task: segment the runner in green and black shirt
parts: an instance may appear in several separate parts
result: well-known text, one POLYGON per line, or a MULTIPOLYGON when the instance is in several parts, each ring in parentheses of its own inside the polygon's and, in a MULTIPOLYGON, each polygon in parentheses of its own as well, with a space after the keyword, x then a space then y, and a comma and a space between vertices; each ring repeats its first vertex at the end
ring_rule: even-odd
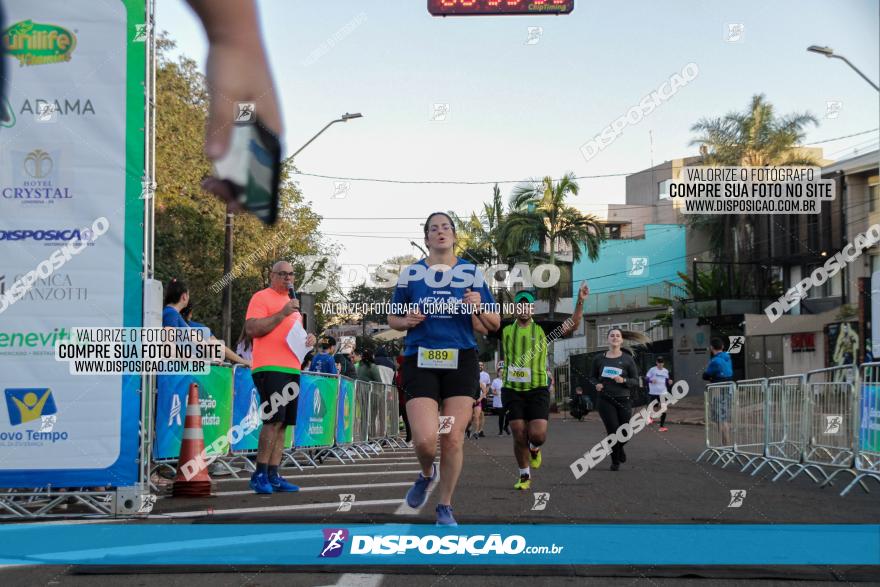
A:
MULTIPOLYGON (((547 366, 548 339, 543 330, 532 318, 532 306, 535 298, 528 292, 522 291, 515 296, 514 300, 519 306, 516 321, 503 329, 501 339, 505 365, 503 377, 502 402, 508 414, 509 424, 513 432, 515 456, 519 467, 519 478, 514 487, 523 490, 530 488, 531 468, 540 468, 542 461, 540 448, 544 443, 546 438, 550 401, 547 366)), ((568 335, 577 329, 582 318, 584 301, 590 292, 585 281, 580 287, 577 303, 571 318, 562 324, 558 333, 550 333, 554 340, 568 335)))

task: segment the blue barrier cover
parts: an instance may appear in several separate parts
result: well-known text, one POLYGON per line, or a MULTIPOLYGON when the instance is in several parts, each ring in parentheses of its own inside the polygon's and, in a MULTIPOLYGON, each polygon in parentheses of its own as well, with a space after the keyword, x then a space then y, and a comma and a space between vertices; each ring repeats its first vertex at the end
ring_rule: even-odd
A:
POLYGON ((880 565, 880 525, 658 525, 464 525, 447 529, 428 525, 296 524, 112 524, 39 526, 24 524, 0 526, 0 564, 73 564, 266 565, 571 565, 880 565))

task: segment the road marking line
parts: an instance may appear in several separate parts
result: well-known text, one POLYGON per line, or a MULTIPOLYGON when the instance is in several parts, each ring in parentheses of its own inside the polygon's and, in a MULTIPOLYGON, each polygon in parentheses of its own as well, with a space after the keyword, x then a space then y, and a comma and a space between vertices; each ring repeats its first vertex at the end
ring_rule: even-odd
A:
MULTIPOLYGON (((329 491, 335 490, 367 488, 395 487, 410 486, 411 482, 400 482, 398 483, 389 483, 342 485, 324 486, 304 487, 300 487, 300 492, 329 491)), ((229 491, 212 493, 212 495, 217 497, 239 495, 254 494, 253 490, 243 490, 239 491, 229 491)), ((171 496, 163 496, 164 499, 171 496)))
MULTIPOLYGON (((286 479, 298 479, 296 480, 330 477, 368 476, 385 475, 396 475, 405 474, 410 475, 417 474, 420 470, 408 470, 404 471, 377 471, 355 472, 333 473, 305 475, 297 475, 285 476, 286 479)), ((249 482, 250 478, 244 477, 242 478, 226 478, 214 480, 219 483, 236 482, 249 482)))
POLYGON ((345 574, 341 576, 336 584, 323 586, 324 587, 378 587, 382 582, 384 575, 380 574, 376 575, 364 574, 345 574))
MULTIPOLYGON (((279 505, 263 507, 244 508, 224 509, 213 509, 213 515, 289 511, 316 509, 331 509, 339 507, 339 502, 336 501, 328 503, 284 505, 279 505)), ((206 510, 195 510, 197 511, 177 512, 171 512, 163 514, 151 514, 145 517, 152 519, 159 519, 193 517, 204 517, 208 515, 206 510)), ((363 506, 393 505, 401 503, 401 499, 391 499, 389 500, 371 500, 356 502, 353 504, 353 508, 363 506)))

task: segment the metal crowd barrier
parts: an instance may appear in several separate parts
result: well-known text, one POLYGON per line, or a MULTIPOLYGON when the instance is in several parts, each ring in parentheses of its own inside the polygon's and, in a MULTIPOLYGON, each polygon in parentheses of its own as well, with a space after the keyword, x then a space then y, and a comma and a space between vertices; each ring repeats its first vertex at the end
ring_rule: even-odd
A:
POLYGON ((815 481, 820 481, 813 473, 822 477, 822 485, 831 484, 834 477, 840 473, 848 471, 854 460, 853 441, 853 433, 858 427, 854 405, 857 386, 857 370, 854 364, 811 371, 807 373, 808 418, 807 422, 808 442, 801 465, 788 480, 792 480, 804 472, 815 481))
POLYGON ((551 399, 561 413, 568 404, 568 401, 572 394, 573 388, 571 384, 570 367, 570 363, 568 360, 565 364, 556 366, 552 370, 554 390, 551 399))
POLYGON ((853 479, 840 495, 845 496, 857 483, 868 493, 866 479, 880 480, 880 363, 868 363, 859 369, 853 365, 814 370, 807 374, 712 384, 707 387, 704 401, 706 449, 696 458, 725 467, 736 461, 743 473, 753 466, 752 476, 768 465, 775 473, 774 482, 785 476, 791 481, 803 473, 823 487, 831 485, 839 474, 851 474, 853 479))
MULTIPOLYGON (((302 374, 323 379, 331 378, 336 380, 336 395, 330 403, 323 399, 318 403, 311 402, 298 410, 298 422, 300 426, 308 426, 313 405, 328 404, 321 407, 321 414, 327 415, 323 423, 324 428, 333 428, 333 434, 322 441, 297 442, 296 426, 292 431, 290 443, 286 444, 282 466, 294 466, 302 470, 305 463, 317 468, 326 456, 330 456, 345 464, 379 455, 384 447, 405 448, 405 444, 399 437, 399 406, 396 387, 380 383, 349 379, 339 376, 305 372, 302 374), (339 403, 343 378, 351 382, 354 395, 350 442, 340 441, 337 426, 345 411, 340 409, 339 403)), ((229 447, 226 453, 215 460, 216 466, 224 469, 237 478, 250 474, 255 468, 253 462, 256 456, 255 439, 252 446, 242 442, 239 448, 229 447), (241 472, 233 464, 243 468, 241 472)), ((167 477, 176 475, 177 457, 170 457, 153 462, 153 473, 160 467, 168 470, 167 477)), ((234 412, 235 394, 229 410, 234 412)), ((250 371, 236 366, 233 376, 240 370, 250 371)), ((251 393, 250 388, 240 392, 246 395, 251 393)), ((242 418, 242 409, 239 407, 237 417, 242 418)), ((233 417, 233 424, 240 423, 233 417)), ((152 486, 153 491, 158 491, 158 487, 152 486)))
POLYGON ((369 439, 370 411, 370 401, 371 385, 368 381, 357 380, 355 383, 355 399, 354 444, 360 451, 369 456, 369 453, 378 454, 378 451, 370 444, 369 439))
POLYGON ((765 457, 766 451, 766 380, 762 378, 737 382, 733 396, 733 435, 734 443, 733 450, 734 458, 725 463, 725 467, 735 461, 743 464, 742 471, 747 470, 752 464, 765 457))
POLYGON ((708 384, 704 397, 705 401, 705 429, 706 449, 697 457, 698 462, 705 456, 713 464, 721 462, 726 465, 735 455, 731 433, 733 408, 732 404, 736 385, 734 382, 708 384))
MULTIPOLYGON (((767 380, 767 463, 772 465, 777 474, 774 481, 786 473, 788 469, 799 465, 807 444, 807 409, 808 401, 805 375, 773 377, 767 380), (778 469, 773 465, 778 463, 778 469)), ((755 469, 752 474, 755 475, 763 465, 755 469)))

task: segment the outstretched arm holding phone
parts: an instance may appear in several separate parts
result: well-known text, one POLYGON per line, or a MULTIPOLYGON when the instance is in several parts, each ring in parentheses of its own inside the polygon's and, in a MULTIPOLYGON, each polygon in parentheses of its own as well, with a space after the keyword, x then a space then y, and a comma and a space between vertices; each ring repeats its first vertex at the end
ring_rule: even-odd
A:
MULTIPOLYGON (((210 103, 206 127, 205 153, 213 162, 227 154, 234 125, 237 104, 241 102, 254 103, 256 116, 264 128, 280 138, 283 130, 277 97, 263 44, 254 0, 217 1, 213 0, 187 0, 202 22, 210 44, 206 72, 210 103)), ((233 210, 241 211, 244 207, 224 189, 217 178, 207 178, 202 187, 229 203, 233 210)))

